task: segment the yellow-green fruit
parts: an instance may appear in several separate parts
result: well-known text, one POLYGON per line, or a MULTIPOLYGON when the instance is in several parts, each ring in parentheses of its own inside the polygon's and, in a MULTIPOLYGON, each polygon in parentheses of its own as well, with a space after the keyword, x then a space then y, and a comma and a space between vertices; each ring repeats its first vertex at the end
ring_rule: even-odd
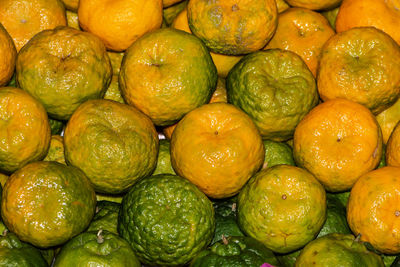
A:
POLYGON ((326 217, 326 194, 322 185, 318 182, 314 176, 305 170, 294 166, 286 165, 278 165, 262 170, 252 177, 239 194, 238 201, 238 221, 239 225, 246 235, 250 236, 262 242, 269 248, 275 252, 282 253, 286 253, 294 251, 300 248, 315 238, 324 224, 326 217))
POLYGON ((16 65, 16 77, 17 83, 21 88, 29 93, 43 104, 50 117, 60 120, 68 120, 77 107, 82 103, 90 99, 98 99, 103 97, 105 92, 108 87, 112 77, 112 67, 104 45, 97 37, 89 33, 77 30, 73 28, 60 26, 52 30, 46 30, 39 33, 32 38, 19 52, 16 65))
POLYGON ((67 124, 64 135, 65 157, 68 164, 80 168, 89 178, 97 192, 115 194, 127 191, 136 181, 149 175, 153 172, 157 161, 158 145, 158 135, 154 126, 150 119, 134 107, 109 100, 90 100, 81 105, 75 112, 67 124))

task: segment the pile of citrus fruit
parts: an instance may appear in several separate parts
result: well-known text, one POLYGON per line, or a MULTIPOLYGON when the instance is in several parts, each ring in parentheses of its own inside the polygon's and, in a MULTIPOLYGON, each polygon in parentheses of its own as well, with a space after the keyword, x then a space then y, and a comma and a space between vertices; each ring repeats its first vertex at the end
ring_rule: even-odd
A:
POLYGON ((0 0, 0 266, 122 266, 260 267, 329 266, 400 266, 400 30, 400 1, 395 0, 0 0))

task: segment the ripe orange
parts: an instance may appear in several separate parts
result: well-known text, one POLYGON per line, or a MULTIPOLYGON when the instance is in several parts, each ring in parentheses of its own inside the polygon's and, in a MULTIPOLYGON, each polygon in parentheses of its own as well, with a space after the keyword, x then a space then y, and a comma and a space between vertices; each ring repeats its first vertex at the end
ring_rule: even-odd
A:
POLYGON ((313 10, 326 10, 334 8, 340 5, 342 1, 343 0, 285 0, 290 6, 297 7, 305 8, 313 10))
POLYGON ((400 11, 399 13, 400 4, 398 0, 343 0, 336 19, 336 31, 339 32, 345 31, 355 27, 359 27, 372 26, 384 31, 388 34, 400 45, 400 33, 398 30, 398 23, 400 19, 400 11))
POLYGON ((12 39, 6 30, 0 22, 0 87, 4 86, 8 83, 12 76, 14 72, 17 53, 15 46, 12 39))
POLYGON ((152 31, 161 27, 162 21, 162 0, 114 0, 110 1, 96 0, 79 0, 78 17, 80 25, 84 30, 92 33, 100 38, 108 49, 116 51, 124 51, 141 36, 146 33, 152 31))
POLYGON ((248 0, 244 1, 230 0, 202 1, 204 0, 190 0, 187 7, 188 11, 188 20, 191 31, 204 42, 211 51, 217 53, 235 55, 245 54, 259 50, 266 45, 274 33, 277 26, 277 6, 275 0, 248 0))
POLYGON ((36 34, 45 29, 52 29, 58 26, 66 26, 67 24, 65 9, 61 0, 0 0, 0 22, 6 29, 14 41, 17 51, 18 51, 36 34))
POLYGON ((214 198, 223 198, 231 196, 239 192, 242 187, 253 174, 259 170, 263 163, 264 159, 264 149, 261 137, 256 127, 253 122, 244 112, 230 104, 224 103, 210 103, 202 106, 188 113, 177 125, 172 135, 171 144, 171 159, 172 165, 177 174, 187 179, 199 187, 208 196, 214 198))
POLYGON ((336 192, 348 190, 351 188, 360 176, 372 170, 378 166, 382 153, 382 139, 380 127, 372 113, 364 106, 355 102, 343 99, 333 99, 325 102, 312 109, 297 126, 294 135, 294 146, 293 151, 295 160, 298 165, 310 171, 325 187, 329 191, 336 192))
POLYGON ((23 90, 11 87, 4 87, 0 89, 0 172, 11 173, 15 171, 30 162, 35 161, 42 160, 46 155, 49 147, 51 134, 47 114, 43 106, 29 94, 23 90))
POLYGON ((396 125, 400 120, 400 97, 394 104, 387 109, 377 115, 376 118, 380 126, 382 131, 383 139, 384 144, 387 144, 388 140, 396 125))
POLYGON ((391 37, 382 31, 372 27, 355 28, 336 34, 326 42, 323 48, 319 64, 317 81, 318 85, 318 89, 321 99, 325 101, 329 99, 342 98, 357 102, 366 106, 376 115, 386 109, 395 103, 400 94, 400 47, 391 37))
POLYGON ((384 167, 365 174, 357 181, 351 191, 349 201, 347 207, 347 217, 349 225, 355 235, 361 234, 361 240, 370 243, 374 248, 383 253, 396 254, 400 252, 400 178, 400 167, 384 167))
POLYGON ((279 48, 292 51, 301 56, 315 77, 317 70, 318 62, 321 52, 323 46, 328 39, 336 33, 334 31, 330 26, 326 18, 319 13, 303 8, 290 8, 278 16, 278 27, 273 37, 264 49, 279 48))
POLYGON ((386 159, 387 165, 392 166, 396 166, 400 167, 400 122, 398 122, 389 138, 386 148, 386 159))

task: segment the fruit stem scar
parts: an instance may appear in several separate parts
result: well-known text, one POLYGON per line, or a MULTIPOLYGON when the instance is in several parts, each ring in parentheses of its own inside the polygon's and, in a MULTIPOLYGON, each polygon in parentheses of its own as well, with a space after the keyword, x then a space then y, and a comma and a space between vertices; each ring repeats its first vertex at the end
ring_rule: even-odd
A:
POLYGON ((286 200, 287 198, 286 194, 283 194, 282 197, 283 200, 286 200))
POLYGON ((398 217, 400 216, 400 211, 398 210, 395 211, 395 216, 398 217))
POLYGON ((236 4, 235 3, 232 7, 232 11, 238 11, 239 9, 238 5, 236 4))
POLYGON ((228 245, 228 241, 224 235, 222 235, 222 240, 224 245, 228 245))
POLYGON ((104 237, 102 235, 102 231, 104 230, 100 229, 97 234, 97 242, 100 244, 104 242, 104 237))

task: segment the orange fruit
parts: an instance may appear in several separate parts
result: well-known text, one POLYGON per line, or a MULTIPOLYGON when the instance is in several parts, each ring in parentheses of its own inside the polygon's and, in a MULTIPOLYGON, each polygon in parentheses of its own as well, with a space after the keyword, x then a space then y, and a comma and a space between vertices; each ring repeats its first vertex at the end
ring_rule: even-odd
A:
POLYGON ((2 173, 0 173, 0 185, 3 189, 4 187, 4 186, 8 178, 8 176, 2 173))
POLYGON ((326 216, 326 194, 324 188, 315 178, 312 174, 305 170, 294 166, 286 165, 277 165, 272 167, 262 170, 253 176, 241 191, 238 197, 238 208, 237 215, 239 225, 245 234, 256 239, 264 244, 268 248, 275 252, 282 253, 286 253, 294 251, 302 247, 315 238, 325 222, 326 216))
POLYGON ((387 166, 367 173, 360 177, 352 189, 347 207, 347 217, 350 228, 356 235, 360 234, 362 241, 368 242, 377 250, 383 253, 392 254, 396 254, 400 252, 400 178, 400 168, 387 166))
POLYGON ((224 54, 237 55, 250 53, 258 50, 265 46, 275 32, 277 25, 277 6, 275 0, 247 0, 243 1, 233 0, 218 0, 214 1, 190 0, 187 7, 188 11, 188 20, 191 31, 204 42, 212 52, 224 54))
POLYGON ((389 138, 386 148, 386 161, 387 165, 392 166, 396 166, 400 167, 400 121, 395 127, 392 133, 389 138))
POLYGON ((42 105, 30 95, 24 91, 20 89, 9 87, 4 87, 0 89, 0 172, 11 173, 15 171, 30 162, 43 159, 46 155, 49 147, 51 134, 47 114, 42 105))
POLYGON ((60 0, 0 0, 0 21, 9 33, 13 40, 17 50, 18 51, 36 34, 46 29, 52 29, 58 26, 66 26, 67 22, 64 5, 60 0))
MULTIPOLYGON (((219 76, 225 78, 234 65, 242 58, 242 56, 228 55, 221 54, 210 52, 210 54, 217 69, 218 75, 219 76)), ((188 33, 192 33, 189 27, 187 15, 187 8, 184 8, 177 16, 173 21, 171 27, 188 32, 188 33)))
POLYGON ((163 8, 163 25, 164 23, 166 27, 171 26, 172 22, 181 11, 186 8, 188 1, 189 0, 183 0, 185 1, 181 1, 176 4, 173 5, 165 8, 163 8))
POLYGON ((264 49, 278 48, 295 52, 303 59, 315 77, 316 75, 318 63, 322 48, 325 43, 331 36, 335 34, 334 30, 330 27, 329 22, 319 13, 303 8, 291 8, 278 15, 278 27, 272 39, 264 49))
POLYGON ((318 102, 318 96, 315 79, 313 75, 299 55, 293 52, 279 49, 269 49, 252 53, 245 56, 237 63, 229 73, 226 82, 228 102, 233 104, 247 113, 253 120, 259 129, 263 139, 270 139, 276 141, 285 141, 292 138, 295 127, 299 122, 318 102))
POLYGON ((33 37, 23 49, 19 52, 16 65, 16 79, 19 86, 40 101, 46 109, 50 117, 60 120, 68 120, 76 108, 82 103, 89 99, 97 99, 102 98, 111 81, 112 73, 111 63, 103 43, 95 36, 89 33, 80 31, 70 27, 64 27, 60 26, 52 30, 43 31, 33 37))
POLYGON ((0 22, 0 87, 5 86, 10 80, 13 75, 15 67, 16 58, 17 54, 15 46, 12 39, 6 30, 0 22))
POLYGON ((313 10, 326 10, 334 8, 340 5, 342 1, 343 0, 285 0, 290 6, 297 7, 305 8, 313 10))
POLYGON ((310 171, 325 187, 329 191, 335 192, 344 191, 350 189, 360 176, 372 170, 378 166, 382 153, 382 140, 381 131, 377 122, 373 114, 367 108, 360 104, 344 99, 333 99, 320 104, 310 111, 297 126, 294 135, 294 146, 293 151, 295 160, 298 165, 310 171))
POLYGON ((47 162, 42 161, 31 163, 18 170, 9 177, 3 190, 1 202, 2 217, 7 228, 18 236, 22 240, 39 247, 48 247, 60 245, 81 232, 88 226, 95 212, 96 200, 95 193, 89 181, 82 171, 77 168, 71 166, 67 166, 57 162, 47 162))
POLYGON ((182 31, 170 28, 164 28, 147 34, 135 42, 126 52, 121 67, 119 80, 123 97, 127 103, 134 106, 150 117, 156 126, 164 126, 173 124, 183 117, 188 112, 204 104, 209 102, 217 82, 217 72, 207 48, 199 39, 192 35, 182 31))
POLYGON ((154 126, 150 119, 134 107, 109 100, 89 100, 79 106, 70 119, 67 124, 64 135, 65 159, 68 164, 79 168, 85 173, 95 188, 96 192, 114 194, 125 192, 136 182, 152 173, 157 163, 158 143, 158 135, 154 126))
MULTIPOLYGON (((227 103, 227 96, 225 83, 225 79, 218 77, 217 86, 209 102, 210 103, 218 102, 222 102, 227 103)), ((163 127, 162 131, 165 137, 170 140, 172 136, 172 134, 177 124, 178 123, 174 123, 174 124, 164 127, 163 127)))
POLYGON ((318 89, 321 99, 325 101, 329 99, 338 98, 345 98, 357 102, 366 106, 375 114, 377 114, 394 104, 400 94, 400 47, 390 36, 378 29, 371 27, 361 27, 352 29, 337 34, 327 41, 323 48, 319 65, 317 81, 318 85, 318 89))
POLYGON ((99 37, 104 43, 108 49, 116 51, 124 51, 141 36, 146 33, 154 30, 160 28, 163 20, 162 13, 162 0, 115 0, 111 1, 95 0, 80 0, 78 10, 79 23, 83 30, 90 32, 99 37))
POLYGON ((384 144, 387 144, 387 142, 393 130, 396 125, 400 120, 400 97, 394 104, 387 109, 375 116, 381 128, 382 132, 383 140, 384 144))
POLYGON ((202 106, 188 113, 177 125, 173 133, 171 141, 171 159, 172 165, 177 174, 187 179, 199 187, 208 196, 214 198, 224 198, 234 195, 239 192, 242 187, 252 175, 260 169, 264 160, 264 148, 261 137, 256 127, 251 119, 242 111, 232 105, 225 103, 210 103, 202 106))
POLYGON ((400 19, 400 11, 399 13, 400 4, 398 0, 343 0, 336 19, 336 31, 339 32, 345 31, 355 27, 373 26, 387 33, 400 45, 400 33, 397 26, 400 19))

